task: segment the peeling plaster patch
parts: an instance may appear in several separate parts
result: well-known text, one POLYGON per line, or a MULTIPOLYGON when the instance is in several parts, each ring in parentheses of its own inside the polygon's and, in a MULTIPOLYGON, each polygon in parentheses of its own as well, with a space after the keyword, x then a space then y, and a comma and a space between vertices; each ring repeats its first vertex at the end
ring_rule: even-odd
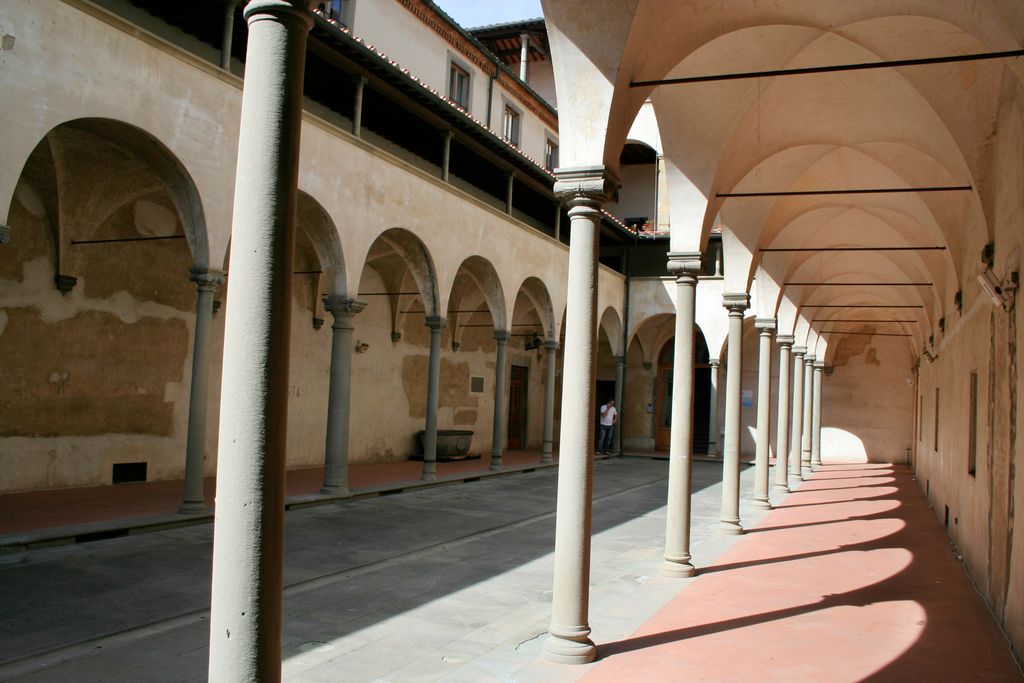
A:
POLYGON ((33 307, 38 308, 42 321, 50 323, 67 320, 87 311, 103 312, 116 316, 123 322, 129 324, 137 323, 141 318, 179 319, 191 323, 193 317, 190 313, 162 304, 137 300, 128 293, 122 290, 107 299, 88 298, 82 295, 83 287, 78 287, 67 295, 63 295, 53 287, 54 271, 49 259, 43 256, 24 263, 22 282, 0 279, 0 300, 6 308, 33 307))
POLYGON ((865 363, 869 365, 873 365, 877 366, 881 364, 877 356, 877 350, 873 347, 868 347, 865 359, 865 363))
POLYGON ((0 42, 0 48, 4 51, 9 51, 13 49, 15 45, 16 37, 9 34, 5 34, 2 39, 2 42, 0 42))

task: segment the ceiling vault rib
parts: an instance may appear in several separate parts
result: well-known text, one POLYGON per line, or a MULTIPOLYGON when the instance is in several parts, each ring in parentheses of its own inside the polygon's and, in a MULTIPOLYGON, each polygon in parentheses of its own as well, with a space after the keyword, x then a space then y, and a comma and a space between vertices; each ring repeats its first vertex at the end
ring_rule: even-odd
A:
POLYGON ((842 195, 875 194, 910 193, 939 192, 972 191, 973 187, 969 185, 951 186, 902 187, 886 188, 863 188, 795 191, 734 192, 716 193, 716 198, 786 197, 793 196, 819 196, 842 195))
POLYGON ((943 56, 911 59, 821 66, 748 72, 743 72, 652 80, 630 81, 630 87, 647 87, 652 86, 686 84, 787 76, 842 72, 912 66, 920 66, 961 62, 1011 58, 1024 56, 1024 50, 1005 51, 943 56))

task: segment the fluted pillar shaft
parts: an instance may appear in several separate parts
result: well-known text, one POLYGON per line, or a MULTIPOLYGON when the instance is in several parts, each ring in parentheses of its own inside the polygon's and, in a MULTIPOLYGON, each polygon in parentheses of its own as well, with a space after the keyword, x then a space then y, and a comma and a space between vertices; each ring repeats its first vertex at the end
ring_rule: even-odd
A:
POLYGON ((822 387, 824 364, 821 360, 816 360, 813 367, 813 395, 814 399, 813 403, 812 422, 811 463, 812 469, 820 467, 822 465, 820 444, 821 440, 821 427, 822 387))
POLYGON ((802 429, 801 436, 801 476, 804 480, 812 474, 811 461, 813 398, 813 364, 816 358, 808 353, 804 360, 804 384, 802 429))
POLYGON ((612 452, 619 455, 622 455, 622 419, 624 407, 623 406, 623 385, 625 365, 625 356, 613 356, 615 368, 614 400, 617 413, 617 419, 613 427, 612 452))
POLYGON ((769 476, 771 373, 772 333, 775 328, 775 319, 757 319, 755 325, 759 332, 758 395, 757 399, 755 461, 755 478, 753 500, 755 506, 769 509, 769 476))
POLYGON ((348 481, 351 363, 353 347, 353 319, 367 304, 344 296, 325 296, 325 308, 333 315, 332 332, 332 342, 325 451, 324 481, 320 493, 331 495, 348 495, 348 481))
POLYGON ((204 492, 204 467, 206 444, 206 431, 213 297, 217 287, 225 282, 225 274, 221 271, 201 269, 193 269, 191 279, 197 285, 196 319, 195 326, 191 378, 183 498, 178 511, 183 514, 198 514, 206 511, 204 492))
POLYGON ((281 680, 284 502, 293 257, 303 79, 307 36, 313 20, 307 0, 250 0, 243 11, 249 28, 237 158, 230 261, 233 281, 227 300, 214 535, 210 629, 209 680, 221 683, 281 680))
POLYGON ((789 464, 789 485, 791 489, 798 485, 802 482, 801 471, 801 442, 802 438, 804 357, 806 353, 806 347, 793 346, 793 377, 789 464))
POLYGON ((676 275, 676 307, 672 393, 668 491, 666 519, 666 541, 664 558, 660 571, 662 575, 672 577, 688 577, 696 573, 691 561, 690 545, 691 515, 694 384, 694 350, 696 293, 697 277, 701 271, 701 254, 697 252, 669 252, 668 271, 676 275))
POLYGON ((713 457, 718 455, 719 451, 719 435, 718 410, 718 396, 719 374, 720 361, 716 358, 709 359, 710 371, 710 381, 709 402, 710 400, 708 439, 708 455, 713 457))
POLYGON ((430 331, 430 335, 426 405, 425 432, 423 442, 424 451, 423 456, 422 481, 435 481, 437 477, 436 454, 440 372, 441 335, 448 321, 438 316, 428 316, 425 321, 430 331))
POLYGON ((722 503, 719 530, 722 534, 731 535, 743 533, 739 515, 739 470, 741 427, 742 330, 743 314, 749 304, 749 295, 725 293, 723 297, 723 304, 729 313, 726 379, 725 414, 725 438, 723 456, 722 503))
POLYGON ((509 337, 509 332, 505 330, 495 330, 494 335, 496 343, 495 383, 494 408, 492 426, 492 454, 490 470, 495 471, 501 470, 503 466, 503 451, 505 439, 505 420, 506 416, 505 395, 505 376, 506 348, 509 337))
POLYGON ((578 664, 593 661, 596 649, 589 636, 589 590, 595 411, 596 407, 597 263, 601 210, 615 186, 602 167, 559 170, 555 191, 568 204, 571 229, 568 270, 566 328, 563 362, 563 379, 559 470, 556 508, 554 574, 552 598, 552 616, 544 651, 547 658, 557 662, 578 664))
POLYGON ((548 464, 553 462, 553 434, 554 416, 557 346, 557 342, 552 340, 543 341, 545 352, 546 366, 544 402, 544 420, 542 454, 541 463, 548 464))
POLYGON ((779 375, 777 410, 776 457, 775 475, 773 489, 779 493, 789 493, 788 478, 788 467, 790 424, 790 405, 791 365, 790 358, 793 341, 792 335, 777 335, 776 340, 780 346, 779 365, 779 375))

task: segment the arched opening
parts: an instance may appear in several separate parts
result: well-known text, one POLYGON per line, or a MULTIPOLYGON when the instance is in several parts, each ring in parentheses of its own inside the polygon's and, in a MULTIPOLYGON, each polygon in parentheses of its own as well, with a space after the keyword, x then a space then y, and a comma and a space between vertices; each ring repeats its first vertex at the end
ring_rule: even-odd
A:
MULTIPOLYGON (((694 401, 692 443, 694 453, 706 454, 708 450, 710 419, 711 371, 709 351, 703 335, 699 328, 695 326, 694 381, 693 397, 694 401)), ((655 410, 655 446, 657 450, 668 450, 670 441, 671 429, 672 388, 674 364, 674 336, 664 343, 658 357, 657 388, 655 410)))
POLYGON ((8 214, 13 236, 0 265, 2 287, 0 345, 7 372, 0 386, 0 440, 19 438, 17 448, 0 448, 0 467, 7 473, 3 487, 10 491, 97 485, 179 477, 183 472, 196 298, 189 270, 207 267, 207 238, 201 203, 191 178, 170 151, 145 131, 114 120, 79 119, 59 125, 44 136, 26 161, 8 214))

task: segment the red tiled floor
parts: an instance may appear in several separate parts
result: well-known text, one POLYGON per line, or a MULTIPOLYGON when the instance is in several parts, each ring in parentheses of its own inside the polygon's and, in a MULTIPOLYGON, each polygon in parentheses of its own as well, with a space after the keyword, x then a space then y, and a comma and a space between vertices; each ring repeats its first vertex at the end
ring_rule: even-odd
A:
POLYGON ((943 530, 907 470, 880 465, 832 465, 817 473, 711 566, 703 567, 697 577, 641 628, 624 641, 599 644, 599 661, 583 680, 592 683, 607 681, 788 681, 1010 681, 1022 679, 1007 644, 951 549, 943 530))
MULTIPOLYGON (((182 496, 183 483, 180 479, 132 484, 68 489, 0 495, 0 533, 9 533, 60 526, 176 512, 182 496)), ((404 460, 384 463, 355 463, 349 466, 349 486, 352 491, 392 483, 419 481, 422 469, 422 462, 404 460)), ((286 482, 287 496, 319 493, 323 475, 323 467, 288 471, 286 482)), ((438 463, 438 477, 442 479, 489 471, 491 456, 487 453, 478 459, 438 463)), ((507 451, 504 455, 504 468, 518 468, 536 464, 540 458, 540 451, 507 451)), ((215 481, 212 477, 204 481, 207 504, 213 504, 215 481)))

